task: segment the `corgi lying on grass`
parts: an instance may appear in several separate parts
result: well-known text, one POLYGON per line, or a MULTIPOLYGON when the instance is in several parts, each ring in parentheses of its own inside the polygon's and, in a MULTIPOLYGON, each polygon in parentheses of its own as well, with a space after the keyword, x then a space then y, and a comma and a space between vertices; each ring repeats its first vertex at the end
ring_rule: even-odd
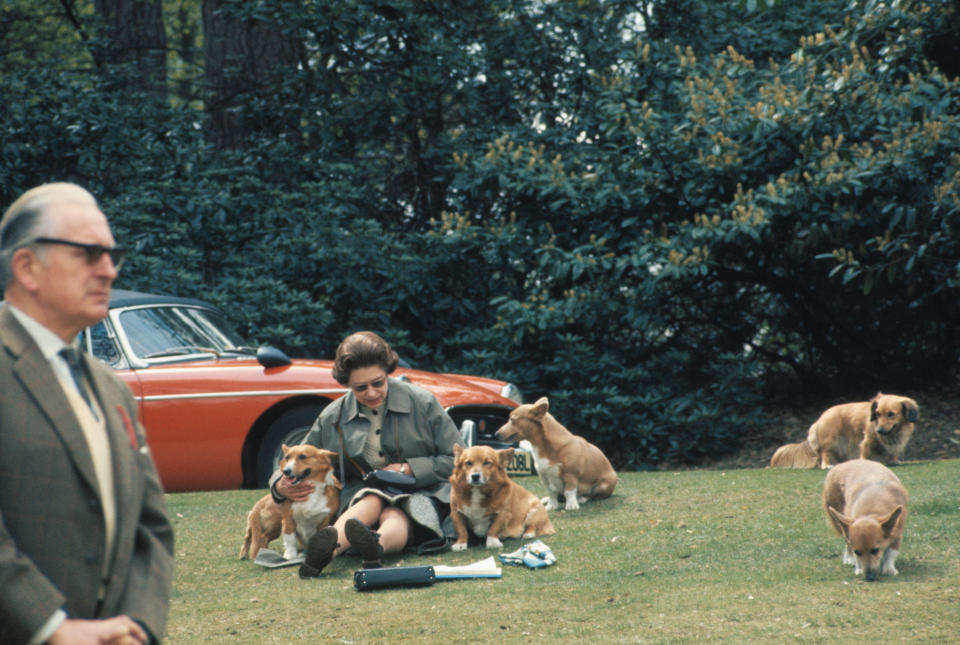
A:
POLYGON ((486 548, 498 548, 503 546, 500 538, 526 538, 554 534, 554 529, 543 504, 535 495, 510 479, 505 469, 513 457, 513 447, 498 451, 489 446, 479 445, 468 448, 454 445, 455 466, 451 478, 451 513, 457 536, 451 550, 458 551, 466 549, 470 532, 484 539, 486 548))

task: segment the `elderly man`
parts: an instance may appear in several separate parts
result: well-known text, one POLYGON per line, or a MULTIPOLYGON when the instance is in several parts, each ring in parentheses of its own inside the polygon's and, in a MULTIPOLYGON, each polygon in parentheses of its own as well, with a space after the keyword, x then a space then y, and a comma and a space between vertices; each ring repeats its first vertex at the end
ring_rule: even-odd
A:
POLYGON ((78 332, 106 317, 111 286, 124 256, 93 196, 78 185, 60 183, 43 185, 26 192, 9 207, 0 223, 0 280, 4 286, 4 303, 0 308, 0 643, 157 643, 164 634, 173 570, 173 535, 160 484, 130 390, 105 366, 76 350, 78 332))

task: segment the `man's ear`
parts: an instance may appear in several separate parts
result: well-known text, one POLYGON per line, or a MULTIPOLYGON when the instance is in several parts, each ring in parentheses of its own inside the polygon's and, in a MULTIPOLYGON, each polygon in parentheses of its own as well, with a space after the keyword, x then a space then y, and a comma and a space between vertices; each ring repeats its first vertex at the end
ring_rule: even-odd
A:
POLYGON ((41 263, 34 250, 25 247, 15 250, 11 258, 11 262, 10 266, 13 279, 25 289, 29 291, 34 291, 39 288, 36 276, 36 273, 41 263))

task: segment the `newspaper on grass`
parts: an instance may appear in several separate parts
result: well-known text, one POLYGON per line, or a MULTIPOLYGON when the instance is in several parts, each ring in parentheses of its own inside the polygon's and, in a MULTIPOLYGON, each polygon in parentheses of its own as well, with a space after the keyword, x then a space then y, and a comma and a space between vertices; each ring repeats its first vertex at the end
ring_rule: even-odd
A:
POLYGON ((287 560, 279 552, 266 548, 261 548, 253 562, 258 565, 268 568, 277 568, 297 565, 303 562, 306 557, 303 553, 298 554, 295 558, 287 560))
POLYGON ((502 578, 502 569, 496 565, 494 558, 490 557, 465 565, 434 565, 436 580, 453 579, 480 578, 502 578))

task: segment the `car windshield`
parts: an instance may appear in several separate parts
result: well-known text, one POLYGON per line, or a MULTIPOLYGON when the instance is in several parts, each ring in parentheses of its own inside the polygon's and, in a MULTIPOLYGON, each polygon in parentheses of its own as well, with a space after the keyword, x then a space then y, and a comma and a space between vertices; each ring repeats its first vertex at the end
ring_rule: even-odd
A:
POLYGON ((223 316, 211 310, 191 307, 151 307, 123 311, 119 317, 119 322, 132 350, 139 358, 146 359, 209 352, 216 354, 241 351, 242 341, 223 316))

